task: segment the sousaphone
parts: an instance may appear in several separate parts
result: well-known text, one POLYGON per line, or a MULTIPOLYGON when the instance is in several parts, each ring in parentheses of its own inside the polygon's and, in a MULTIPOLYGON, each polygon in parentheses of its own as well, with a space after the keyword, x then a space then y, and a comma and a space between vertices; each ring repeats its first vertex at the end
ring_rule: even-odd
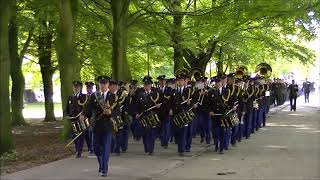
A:
POLYGON ((272 72, 272 69, 270 65, 266 63, 260 63, 260 64, 256 66, 256 70, 255 70, 258 76, 264 78, 262 79, 267 79, 271 76, 272 72))

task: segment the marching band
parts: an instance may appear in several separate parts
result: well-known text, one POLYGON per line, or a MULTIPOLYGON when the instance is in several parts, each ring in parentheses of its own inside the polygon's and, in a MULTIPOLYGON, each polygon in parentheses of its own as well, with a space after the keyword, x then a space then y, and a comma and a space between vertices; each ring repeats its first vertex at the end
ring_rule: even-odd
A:
POLYGON ((225 75, 218 75, 209 79, 203 76, 203 72, 197 71, 190 73, 182 70, 177 72, 174 79, 167 79, 164 75, 157 77, 157 86, 153 87, 154 82, 150 76, 144 77, 142 81, 143 87, 137 87, 138 81, 132 79, 126 89, 124 83, 113 80, 106 76, 98 76, 97 92, 92 92, 93 82, 85 82, 88 94, 81 94, 82 83, 78 81, 73 81, 74 95, 70 97, 66 108, 68 113, 73 131, 73 139, 68 145, 75 143, 77 158, 81 157, 83 144, 86 138, 89 152, 96 154, 99 165, 99 172, 101 176, 108 176, 108 163, 110 152, 119 155, 128 151, 128 136, 130 128, 134 140, 139 141, 142 137, 145 153, 150 156, 154 155, 156 138, 159 138, 161 146, 166 149, 173 140, 177 145, 177 151, 180 156, 185 156, 191 151, 193 137, 200 135, 202 143, 211 144, 213 139, 215 151, 221 154, 228 149, 230 144, 234 146, 244 138, 249 139, 250 135, 266 125, 267 114, 269 109, 269 98, 271 82, 268 78, 272 68, 266 64, 260 64, 258 77, 248 77, 246 66, 239 67, 236 72, 225 75))

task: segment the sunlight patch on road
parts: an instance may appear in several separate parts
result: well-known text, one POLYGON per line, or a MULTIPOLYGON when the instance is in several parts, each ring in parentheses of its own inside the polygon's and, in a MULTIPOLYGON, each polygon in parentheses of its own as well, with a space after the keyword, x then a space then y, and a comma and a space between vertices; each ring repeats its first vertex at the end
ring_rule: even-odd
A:
POLYGON ((214 158, 209 160, 216 161, 223 160, 220 158, 214 158))
POLYGON ((307 130, 312 129, 314 128, 302 127, 300 128, 296 128, 299 130, 307 130))
POLYGON ((287 124, 273 123, 268 123, 268 126, 275 127, 288 127, 303 128, 308 128, 308 125, 304 124, 287 124))
POLYGON ((291 116, 305 116, 307 114, 296 114, 292 113, 294 114, 288 114, 291 116))
POLYGON ((284 146, 279 146, 271 145, 267 145, 269 146, 265 146, 271 148, 284 149, 288 147, 284 146))

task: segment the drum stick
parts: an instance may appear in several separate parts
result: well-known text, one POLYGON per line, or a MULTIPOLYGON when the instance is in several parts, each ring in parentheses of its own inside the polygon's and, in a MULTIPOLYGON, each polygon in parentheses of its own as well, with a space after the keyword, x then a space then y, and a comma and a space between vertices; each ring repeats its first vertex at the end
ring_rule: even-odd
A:
POLYGON ((140 116, 149 111, 155 108, 159 105, 161 106, 163 104, 161 103, 157 104, 156 105, 149 108, 140 114, 138 115, 140 116))
MULTIPOLYGON (((89 127, 82 131, 74 138, 66 145, 66 147, 70 146, 73 142, 83 134, 83 132, 87 130, 92 124, 92 122, 89 126, 89 127)), ((86 118, 86 120, 87 120, 87 119, 86 118)))
POLYGON ((70 146, 76 139, 82 135, 84 131, 83 131, 80 133, 66 145, 66 147, 70 146))
POLYGON ((71 117, 66 117, 69 119, 75 119, 79 117, 82 113, 81 111, 77 116, 71 117))
POLYGON ((192 100, 192 98, 188 99, 180 103, 181 105, 187 103, 187 102, 192 100))

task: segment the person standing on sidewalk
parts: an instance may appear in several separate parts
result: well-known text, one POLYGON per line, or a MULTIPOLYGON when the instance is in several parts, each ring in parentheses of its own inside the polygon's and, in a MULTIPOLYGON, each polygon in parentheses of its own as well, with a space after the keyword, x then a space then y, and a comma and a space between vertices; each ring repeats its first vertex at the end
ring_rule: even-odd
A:
POLYGON ((306 78, 306 80, 303 84, 302 90, 303 90, 305 98, 305 103, 307 103, 308 102, 309 104, 309 97, 311 86, 311 82, 309 82, 306 78))
POLYGON ((296 111, 296 101, 298 94, 298 85, 294 83, 296 82, 293 80, 292 79, 292 84, 290 84, 287 90, 288 91, 289 91, 290 107, 290 111, 296 111))

